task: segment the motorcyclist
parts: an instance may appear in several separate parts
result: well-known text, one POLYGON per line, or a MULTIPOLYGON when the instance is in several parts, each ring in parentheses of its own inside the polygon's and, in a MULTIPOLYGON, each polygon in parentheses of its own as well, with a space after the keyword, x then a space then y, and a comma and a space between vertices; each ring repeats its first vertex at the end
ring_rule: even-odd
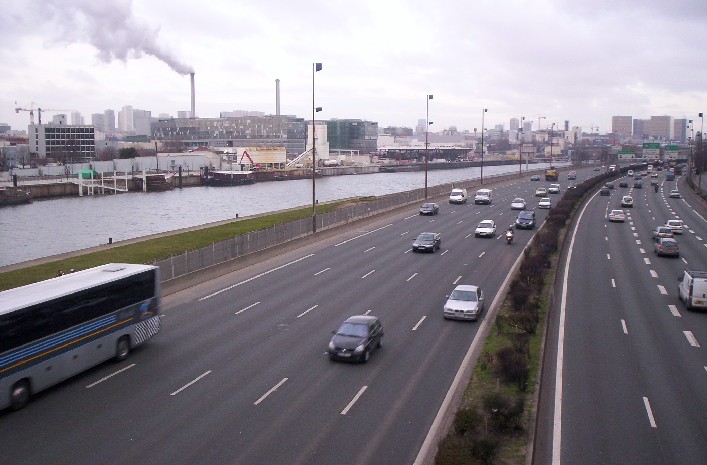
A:
POLYGON ((654 187, 656 194, 659 190, 659 185, 657 184, 655 184, 654 187))
POLYGON ((510 244, 512 242, 514 233, 513 232, 513 225, 511 224, 506 231, 505 238, 506 236, 507 242, 510 244))

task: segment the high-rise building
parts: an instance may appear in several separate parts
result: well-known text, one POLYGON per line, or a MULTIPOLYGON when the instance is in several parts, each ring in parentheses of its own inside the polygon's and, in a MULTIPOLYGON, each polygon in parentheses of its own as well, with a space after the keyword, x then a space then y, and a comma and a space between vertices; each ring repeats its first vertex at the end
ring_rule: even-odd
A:
POLYGON ((132 134, 134 130, 133 107, 129 105, 125 105, 118 113, 118 128, 119 132, 132 134))
POLYGON ((111 133, 115 132, 116 126, 116 121, 115 114, 114 110, 110 109, 106 109, 104 112, 105 121, 104 124, 105 124, 104 129, 106 133, 111 133))
POLYGON ((685 143, 687 140, 687 119, 675 119, 673 129, 673 140, 678 142, 685 143))
POLYGON ((326 122, 327 126, 327 135, 330 149, 335 150, 357 150, 363 154, 374 153, 377 149, 378 123, 374 122, 357 119, 333 119, 326 122))
POLYGON ((80 112, 72 112, 71 115, 71 124, 74 125, 83 125, 84 123, 84 118, 81 114, 80 112))
POLYGON ((102 132, 106 132, 105 126, 105 114, 103 113, 95 113, 91 115, 91 123, 95 128, 97 130, 102 132))
POLYGON ((151 129, 150 125, 152 121, 151 112, 145 110, 133 109, 133 122, 134 134, 139 135, 151 136, 151 129))
POLYGON ((648 127, 648 135, 655 138, 668 141, 673 139, 673 117, 665 115, 666 116, 651 116, 648 127))
POLYGON ((518 130, 520 126, 520 122, 518 118, 511 118, 510 121, 510 130, 512 131, 516 131, 518 130))
POLYGON ((426 120, 424 119, 418 119, 417 125, 415 129, 415 134, 420 135, 424 135, 426 130, 425 125, 426 127, 426 120))
POLYGON ((632 131, 632 123, 633 121, 632 116, 612 116, 612 133, 620 135, 631 135, 632 131))

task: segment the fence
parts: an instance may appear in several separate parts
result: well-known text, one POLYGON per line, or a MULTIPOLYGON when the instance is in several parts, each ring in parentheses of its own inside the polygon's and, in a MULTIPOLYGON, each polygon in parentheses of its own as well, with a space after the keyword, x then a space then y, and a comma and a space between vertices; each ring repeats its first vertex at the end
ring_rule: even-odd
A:
MULTIPOLYGON (((156 262, 155 265, 159 267, 163 281, 168 281, 225 262, 312 234, 312 219, 309 217, 281 224, 265 229, 241 235, 156 262)), ((424 188, 403 192, 383 196, 374 201, 363 201, 330 212, 317 215, 317 231, 321 231, 385 212, 406 205, 424 200, 424 188)), ((434 198, 449 193, 452 188, 471 188, 481 185, 478 179, 458 182, 428 187, 428 198, 434 198)), ((485 184, 518 178, 518 173, 488 177, 485 184)))

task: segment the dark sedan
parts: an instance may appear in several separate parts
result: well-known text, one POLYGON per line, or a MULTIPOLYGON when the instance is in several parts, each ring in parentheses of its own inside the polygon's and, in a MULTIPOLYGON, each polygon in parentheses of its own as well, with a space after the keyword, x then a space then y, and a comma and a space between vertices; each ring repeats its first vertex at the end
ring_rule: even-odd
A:
POLYGON ((619 187, 624 188, 628 188, 629 186, 628 187, 628 182, 624 181, 622 181, 619 183, 619 187))
POLYGON ((535 212, 533 211, 522 211, 518 216, 515 222, 516 228, 521 229, 534 229, 536 225, 535 212))
POLYGON ((435 203, 425 203, 420 207, 419 214, 422 215, 434 215, 438 214, 439 210, 439 206, 435 203))
POLYGON ((441 248, 441 233, 422 232, 412 244, 412 252, 422 251, 426 251, 433 252, 441 248))
POLYGON ((369 360, 371 352, 375 349, 382 347, 382 338, 384 334, 383 327, 378 317, 367 315, 349 317, 337 330, 333 332, 334 335, 329 343, 327 352, 331 360, 345 360, 358 361, 365 363, 369 360))
POLYGON ((641 189, 642 187, 642 182, 638 181, 636 181, 633 186, 636 189, 641 189))

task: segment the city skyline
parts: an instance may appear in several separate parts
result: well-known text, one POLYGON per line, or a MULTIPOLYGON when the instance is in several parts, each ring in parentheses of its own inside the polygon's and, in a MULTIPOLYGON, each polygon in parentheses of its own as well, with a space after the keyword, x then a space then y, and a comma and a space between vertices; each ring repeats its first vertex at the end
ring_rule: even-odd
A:
POLYGON ((88 123, 91 114, 128 105, 158 114, 176 115, 190 108, 189 70, 196 71, 196 116, 212 118, 233 108, 275 114, 275 79, 280 79, 281 113, 307 118, 312 106, 312 61, 324 63, 314 83, 316 105, 324 108, 318 119, 357 118, 379 122, 379 126, 413 126, 425 113, 425 95, 435 94, 429 109, 433 132, 455 126, 461 131, 481 128, 481 108, 487 108, 486 128, 523 116, 530 121, 562 127, 565 120, 586 130, 598 126, 601 133, 610 132, 613 115, 630 115, 639 120, 661 115, 695 120, 707 105, 707 87, 702 78, 706 65, 698 59, 707 34, 700 1, 683 0, 672 3, 625 1, 618 5, 604 1, 513 1, 513 7, 448 0, 433 5, 422 2, 363 2, 354 10, 337 1, 273 2, 262 4, 210 2, 184 16, 182 4, 119 0, 86 7, 90 3, 80 0, 10 1, 0 22, 3 33, 0 103, 0 121, 25 131, 30 119, 26 112, 15 114, 14 107, 77 109, 88 123), (654 34, 649 31, 672 31, 676 34, 654 34))

